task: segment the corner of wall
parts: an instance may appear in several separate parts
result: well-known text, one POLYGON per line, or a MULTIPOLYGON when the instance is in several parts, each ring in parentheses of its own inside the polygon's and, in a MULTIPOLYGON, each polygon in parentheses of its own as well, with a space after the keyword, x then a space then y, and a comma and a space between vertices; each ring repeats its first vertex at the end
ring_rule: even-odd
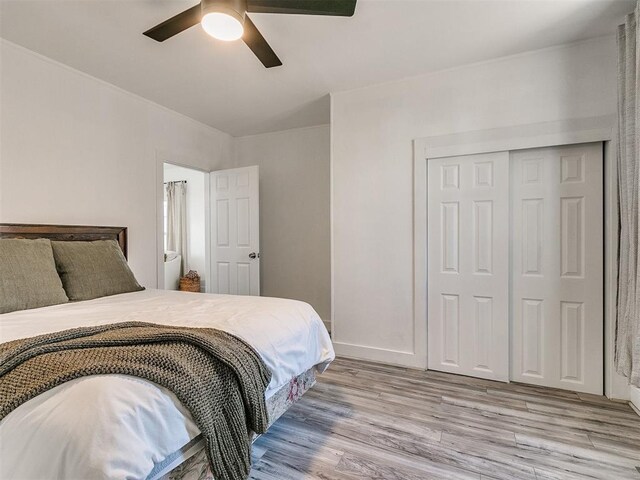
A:
POLYGON ((334 272, 334 218, 333 214, 334 210, 334 182, 333 175, 334 171, 333 167, 334 155, 333 140, 334 136, 333 132, 334 128, 334 106, 335 94, 330 92, 329 133, 329 215, 330 259, 330 330, 333 337, 335 330, 335 314, 334 287, 335 283, 334 272))

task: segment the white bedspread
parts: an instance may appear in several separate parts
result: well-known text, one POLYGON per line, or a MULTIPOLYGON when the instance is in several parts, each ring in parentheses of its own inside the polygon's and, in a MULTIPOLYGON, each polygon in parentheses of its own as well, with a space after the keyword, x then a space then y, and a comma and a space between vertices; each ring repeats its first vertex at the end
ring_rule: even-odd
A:
MULTIPOLYGON (((101 375, 77 379, 59 386, 23 404, 0 422, 0 478, 24 479, 39 478, 91 479, 106 478, 131 479, 146 478, 156 465, 200 433, 189 414, 170 391, 142 379, 121 375, 101 375)), ((274 298, 197 294, 169 291, 148 290, 92 300, 0 315, 0 342, 77 327, 128 321, 143 321, 169 325, 218 328, 243 338, 257 350, 273 375, 266 394, 267 398, 292 378, 316 365, 322 371, 334 357, 331 341, 322 321, 310 305, 302 302, 274 298)))

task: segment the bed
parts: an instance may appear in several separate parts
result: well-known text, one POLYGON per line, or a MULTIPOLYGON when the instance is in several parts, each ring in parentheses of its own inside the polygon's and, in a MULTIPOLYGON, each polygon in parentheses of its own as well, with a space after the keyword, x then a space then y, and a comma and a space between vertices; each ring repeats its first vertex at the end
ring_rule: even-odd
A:
MULTIPOLYGON (((66 382, 22 404, 0 422, 0 478, 89 478, 212 479, 198 429, 188 412, 170 391, 144 379, 122 375, 93 375, 66 382)), ((130 321, 141 321, 173 326, 211 327, 231 333, 249 343, 258 353, 273 375, 265 393, 270 425, 315 383, 316 374, 325 370, 334 357, 332 345, 323 323, 311 306, 303 302, 265 297, 247 297, 166 291, 148 289, 141 291, 8 313, 0 315, 0 342, 78 327, 130 321)), ((118 227, 82 227, 0 224, 0 238, 47 238, 68 241, 107 239, 116 240, 125 254, 127 250, 127 229, 118 227)))

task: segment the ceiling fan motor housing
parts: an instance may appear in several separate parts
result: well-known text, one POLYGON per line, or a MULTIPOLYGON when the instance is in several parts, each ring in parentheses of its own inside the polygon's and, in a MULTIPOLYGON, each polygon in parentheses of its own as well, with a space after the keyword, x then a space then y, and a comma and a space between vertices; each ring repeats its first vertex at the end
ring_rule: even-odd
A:
POLYGON ((209 13, 221 13, 229 15, 236 19, 242 24, 244 24, 245 15, 247 10, 247 4, 246 0, 201 0, 201 6, 202 16, 203 16, 209 13))

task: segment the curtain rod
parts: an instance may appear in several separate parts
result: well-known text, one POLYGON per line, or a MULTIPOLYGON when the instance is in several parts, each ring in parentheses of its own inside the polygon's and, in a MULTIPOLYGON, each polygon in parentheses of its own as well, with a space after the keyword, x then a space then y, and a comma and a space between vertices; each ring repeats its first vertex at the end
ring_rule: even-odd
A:
POLYGON ((164 183, 165 185, 171 183, 187 183, 186 179, 181 181, 165 182, 164 183))

